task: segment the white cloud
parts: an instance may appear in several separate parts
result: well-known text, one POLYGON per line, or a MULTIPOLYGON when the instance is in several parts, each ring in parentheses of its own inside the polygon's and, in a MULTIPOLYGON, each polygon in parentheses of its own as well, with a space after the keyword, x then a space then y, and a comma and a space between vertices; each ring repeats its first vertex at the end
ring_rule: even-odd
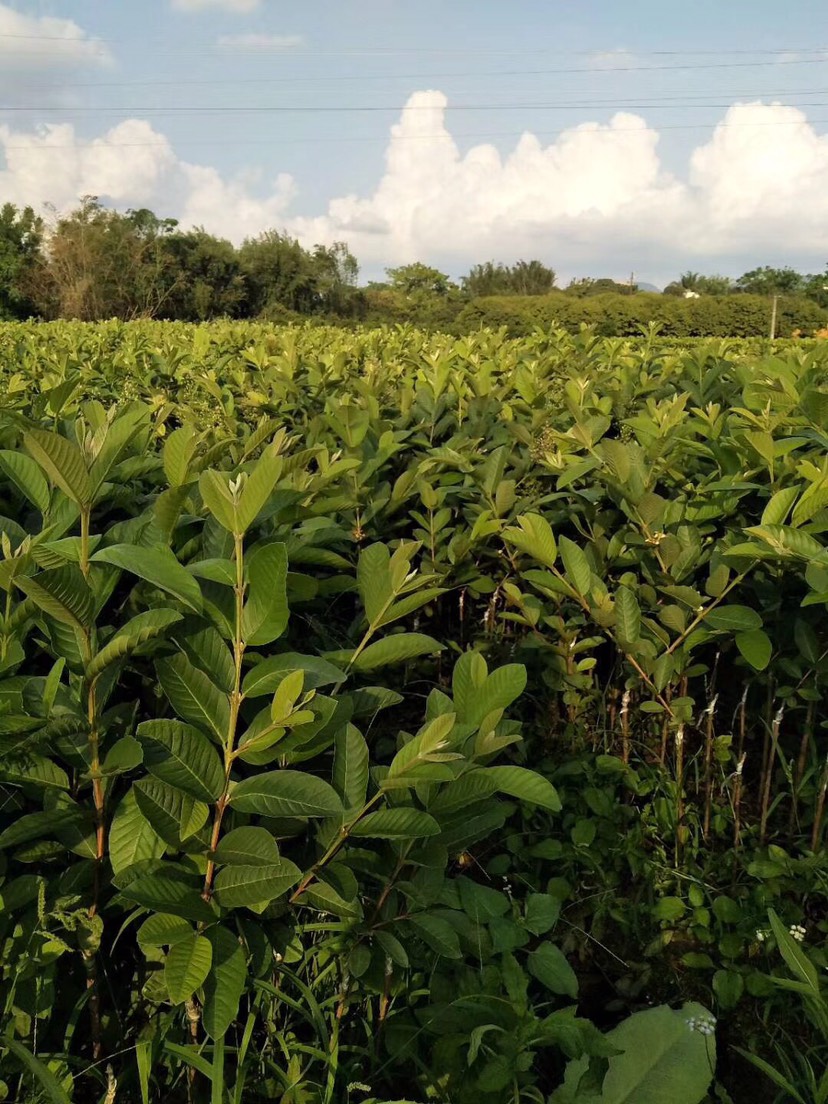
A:
POLYGON ((99 138, 87 142, 79 139, 71 123, 42 127, 34 134, 17 132, 0 124, 0 155, 5 151, 6 169, 0 169, 0 204, 7 201, 20 205, 53 205, 59 212, 71 209, 83 195, 93 195, 122 209, 133 206, 151 206, 161 215, 174 215, 187 227, 200 225, 238 241, 285 222, 287 209, 296 192, 291 176, 282 173, 264 190, 258 173, 246 173, 226 180, 216 169, 179 160, 168 140, 147 122, 136 119, 123 122, 99 138), (259 189, 267 192, 262 199, 257 196, 259 189))
POLYGON ((28 72, 41 73, 46 70, 74 69, 83 65, 105 65, 111 63, 111 56, 105 44, 99 39, 90 36, 79 26, 71 20, 46 16, 38 17, 23 14, 0 2, 0 74, 7 76, 28 72))
POLYGON ((94 194, 120 207, 144 205, 238 241, 272 226, 289 230, 307 244, 346 240, 368 268, 422 258, 461 271, 475 260, 538 256, 565 273, 637 272, 668 277, 683 267, 718 267, 717 257, 730 264, 783 263, 823 266, 828 247, 828 136, 818 134, 799 108, 754 103, 733 105, 706 141, 695 149, 681 178, 666 171, 658 155, 658 136, 640 116, 619 111, 608 123, 587 122, 571 127, 546 146, 528 131, 505 155, 492 145, 482 143, 462 153, 445 123, 446 98, 440 91, 415 92, 391 130, 382 177, 371 194, 338 196, 316 217, 290 216, 296 189, 292 178, 284 172, 271 181, 249 172, 226 178, 216 168, 181 160, 164 136, 143 120, 128 120, 91 142, 80 141, 71 124, 45 127, 32 134, 0 125, 0 156, 5 149, 6 168, 0 170, 0 201, 73 206, 81 195, 94 194))
POLYGON ((125 205, 147 204, 157 199, 165 178, 177 166, 176 158, 168 141, 153 130, 149 123, 130 119, 118 125, 101 137, 88 142, 78 142, 72 123, 44 126, 35 133, 18 133, 0 124, 0 151, 5 151, 6 169, 0 169, 0 201, 35 205, 49 203, 62 210, 74 205, 81 196, 91 194, 125 205))
POLYGON ((261 0, 172 0, 172 5, 174 9, 183 11, 192 12, 217 9, 234 13, 245 14, 257 10, 260 6, 261 0))
POLYGON ((446 96, 433 90, 412 95, 392 131, 384 174, 372 196, 335 198, 323 217, 293 220, 291 227, 304 241, 348 240, 359 257, 380 262, 440 257, 444 262, 540 255, 564 268, 577 268, 616 258, 626 264, 653 259, 668 271, 674 258, 761 255, 763 250, 790 256, 795 252, 823 259, 828 247, 828 136, 819 136, 800 109, 777 105, 745 104, 732 106, 709 140, 693 152, 687 179, 681 180, 664 170, 657 153, 659 137, 640 116, 619 111, 607 124, 585 123, 571 127, 546 147, 532 133, 525 133, 505 157, 492 145, 478 145, 462 155, 445 125, 446 96))
POLYGON ((272 51, 296 48, 304 44, 304 38, 300 35, 283 35, 263 33, 248 33, 244 34, 222 35, 217 40, 217 45, 222 48, 231 49, 272 51))

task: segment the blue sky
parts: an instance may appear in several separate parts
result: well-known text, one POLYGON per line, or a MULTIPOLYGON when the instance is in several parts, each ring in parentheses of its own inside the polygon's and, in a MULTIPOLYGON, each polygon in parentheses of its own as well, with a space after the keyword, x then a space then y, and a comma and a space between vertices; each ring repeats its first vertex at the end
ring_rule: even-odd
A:
POLYGON ((640 278, 662 282, 684 268, 737 273, 756 263, 789 263, 819 272, 828 260, 828 139, 828 21, 823 0, 669 3, 586 0, 577 3, 475 0, 311 0, 303 6, 264 0, 20 0, 0 5, 0 199, 66 207, 87 190, 118 206, 146 205, 237 239, 278 224, 306 241, 348 239, 368 275, 417 255, 457 274, 478 260, 538 255, 566 275, 640 273, 640 278))

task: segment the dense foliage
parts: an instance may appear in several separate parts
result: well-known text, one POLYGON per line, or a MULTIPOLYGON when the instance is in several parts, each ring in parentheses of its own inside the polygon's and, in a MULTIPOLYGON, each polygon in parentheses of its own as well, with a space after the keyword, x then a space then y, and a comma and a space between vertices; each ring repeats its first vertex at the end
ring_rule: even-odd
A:
POLYGON ((719 1063, 715 1100, 773 1100, 773 1078, 789 1100, 825 1101, 825 811, 828 770, 821 704, 828 659, 827 344, 674 343, 652 335, 630 342, 549 330, 518 341, 487 331, 457 340, 401 327, 390 330, 57 323, 0 326, 0 584, 3 594, 0 646, 0 1075, 10 1100, 365 1102, 370 1099, 473 1103, 650 1100, 699 1104, 719 1063))
POLYGON ((758 268, 735 280, 689 272, 665 289, 665 295, 642 292, 632 279, 626 285, 609 278, 581 278, 557 289, 555 271, 539 260, 477 264, 457 283, 432 265, 416 262, 386 269, 386 280, 359 287, 359 264, 344 242, 307 248, 283 232, 270 229, 236 247, 201 228, 183 230, 174 219, 162 219, 146 208, 120 213, 87 196, 76 210, 54 217, 48 225, 28 208, 21 210, 8 203, 0 211, 0 320, 24 318, 97 320, 151 318, 196 322, 221 318, 256 319, 287 323, 311 316, 347 325, 411 324, 458 334, 505 325, 512 336, 531 334, 535 326, 563 328, 573 332, 588 324, 605 336, 635 336, 641 326, 656 323, 671 336, 765 336, 770 332, 773 296, 782 297, 773 327, 776 336, 813 335, 828 324, 828 274, 802 275, 789 268, 758 268))

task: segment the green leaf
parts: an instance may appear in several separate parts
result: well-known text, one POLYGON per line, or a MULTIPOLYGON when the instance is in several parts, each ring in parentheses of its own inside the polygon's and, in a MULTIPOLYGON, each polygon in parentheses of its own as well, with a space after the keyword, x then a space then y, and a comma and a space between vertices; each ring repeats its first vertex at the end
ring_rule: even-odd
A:
POLYGON ((197 630, 185 624, 180 631, 173 633, 175 641, 193 665, 203 671, 219 690, 228 695, 233 689, 235 680, 235 667, 233 655, 218 630, 209 625, 201 625, 197 630))
POLYGON ((105 563, 127 571, 172 595, 195 612, 201 612, 202 600, 200 588, 193 576, 180 564, 171 550, 166 547, 147 547, 125 544, 111 546, 98 551, 90 558, 94 562, 105 563))
POLYGON ((63 829, 76 827, 85 831, 90 826, 82 809, 73 806, 65 809, 54 809, 26 814, 18 818, 0 833, 0 850, 18 847, 45 836, 54 839, 63 829))
POLYGON ((744 989, 744 980, 742 975, 733 970, 720 969, 714 973, 712 981, 713 989, 721 1008, 727 1010, 734 1008, 738 1004, 744 989))
POLYGON ((164 973, 167 990, 173 1005, 177 1005, 189 999, 205 980, 210 970, 213 949, 211 941, 193 932, 190 937, 172 945, 167 954, 164 973))
POLYGON ((208 470, 201 473, 199 480, 199 490, 204 503, 217 522, 224 528, 232 533, 237 532, 236 511, 236 504, 232 493, 229 487, 229 479, 228 474, 214 470, 208 470))
POLYGON ((197 668, 184 655, 180 654, 156 662, 156 669, 159 681, 176 712, 185 720, 214 733, 221 743, 227 738, 230 722, 230 706, 227 698, 210 680, 206 674, 197 668))
POLYGON ((386 637, 368 646, 353 662, 354 669, 362 672, 374 670, 380 667, 402 662, 424 655, 437 653, 444 650, 444 646, 432 638, 421 633, 401 633, 386 637))
POLYGON ((541 775, 531 770, 516 766, 497 766, 484 768, 485 777, 499 792, 508 794, 521 800, 552 812, 559 812, 562 808, 559 796, 553 785, 541 775))
POLYGON ((228 1029, 238 1016, 241 999, 247 980, 247 971, 245 953, 236 936, 224 927, 213 927, 204 932, 212 947, 212 961, 210 971, 203 985, 204 1000, 202 1020, 206 1034, 214 1040, 223 1037, 228 1029))
POLYGON ((681 898, 668 895, 659 899, 653 908, 653 915, 658 920, 668 922, 674 922, 680 919, 686 913, 686 907, 681 898))
POLYGON ((524 923, 526 928, 534 934, 539 936, 544 934, 556 924, 560 914, 561 904, 559 899, 548 894, 538 893, 530 893, 526 900, 524 923))
POLYGON ((429 948, 442 957, 458 960, 463 957, 457 933, 451 925, 444 919, 425 913, 421 913, 410 916, 407 921, 419 937, 429 948))
POLYGON ((216 900, 223 909, 266 904, 284 894, 301 880, 302 872, 295 864, 283 858, 269 865, 226 865, 220 872, 215 881, 214 888, 216 900))
POLYGON ((247 674, 243 682, 242 691, 247 698, 262 696, 273 693, 286 675, 292 671, 301 670, 305 672, 304 688, 308 690, 344 682, 347 676, 342 670, 321 657, 301 655, 296 653, 282 653, 268 658, 255 665, 247 674))
POLYGON ((275 838, 264 828, 252 826, 244 826, 232 830, 221 839, 214 855, 215 862, 219 865, 271 866, 279 863, 280 859, 279 851, 275 838))
POLYGON ((641 613, 635 594, 625 586, 620 586, 616 592, 615 599, 616 628, 621 641, 626 644, 634 644, 640 639, 641 613))
POLYGON ((369 776, 369 751, 365 739, 356 727, 349 724, 338 732, 336 736, 332 780, 334 788, 341 797, 346 810, 357 809, 363 806, 366 799, 369 776))
POLYGON ((7 1049, 24 1068, 39 1084, 50 1104, 71 1104, 70 1098, 58 1080, 48 1067, 31 1053, 28 1049, 16 1040, 9 1036, 2 1036, 2 1046, 7 1049))
POLYGON ((737 633, 735 637, 735 642, 740 653, 755 670, 764 670, 769 664, 772 652, 772 644, 770 639, 764 631, 760 629, 737 633))
POLYGON ((137 863, 162 857, 167 847, 138 806, 134 792, 131 788, 120 802, 114 816, 108 839, 109 857, 113 872, 117 875, 137 863))
POLYGON ((155 913, 147 918, 137 930, 136 937, 138 944, 142 947, 154 947, 171 946, 176 943, 190 938, 193 932, 191 923, 181 917, 160 913, 155 913))
POLYGON ((493 670, 471 695, 461 719, 473 725, 478 725, 488 716, 495 711, 505 709, 521 696, 526 686, 527 677, 525 667, 520 664, 508 664, 493 670))
MULTIPOLYGON (((631 1015, 605 1036, 618 1053, 610 1057, 600 1096, 601 1104, 699 1104, 705 1099, 716 1068, 716 1035, 706 1035, 692 1028, 692 1023, 713 1023, 712 1017, 702 1006, 690 1003, 678 1011, 662 1006, 631 1015)), ((551 1104, 579 1104, 583 1099, 576 1090, 588 1068, 589 1058, 585 1056, 568 1063, 563 1086, 552 1095, 551 1104)))
POLYGON ((796 979, 808 986, 814 998, 820 999, 820 985, 817 970, 800 944, 790 934, 774 910, 770 909, 768 914, 772 929, 776 938, 780 953, 796 979))
POLYGON ((528 514, 517 517, 519 528, 507 527, 503 532, 504 539, 522 551, 530 555, 549 568, 554 568, 557 558, 557 547, 551 527, 544 517, 537 514, 528 514))
POLYGON ((787 557, 795 557, 809 561, 822 556, 826 549, 811 535, 801 530, 784 525, 762 525, 748 528, 744 532, 765 542, 778 556, 787 557))
POLYGON ((555 944, 544 942, 529 955, 527 962, 529 972, 553 993, 565 995, 577 1000, 578 992, 578 982, 575 973, 561 950, 555 944))
POLYGON ((90 625, 94 614, 94 596, 79 568, 73 565, 67 566, 44 572, 32 577, 16 576, 15 581, 16 586, 43 611, 56 621, 83 631, 90 625))
POLYGON ((161 609, 146 611, 135 616, 122 627, 91 661, 86 670, 86 677, 90 680, 97 678, 108 666, 126 656, 145 643, 159 636, 173 624, 181 620, 181 615, 174 610, 161 609))
POLYGON ((181 842, 199 830, 205 824, 209 811, 207 805, 154 777, 138 780, 133 787, 138 806, 160 836, 172 847, 179 847, 181 842))
POLYGON ((93 488, 83 455, 77 445, 62 436, 43 430, 33 430, 23 436, 24 446, 45 473, 49 480, 82 509, 87 508, 92 504, 93 488))
POLYGON ((236 533, 244 533, 252 525, 272 494, 282 469, 282 459, 265 451, 256 463, 251 473, 243 477, 243 482, 236 510, 236 533))
POLYGON ((198 923, 213 923, 216 919, 216 913, 202 897, 200 891, 194 888, 189 879, 181 876, 178 871, 161 871, 145 874, 130 882, 121 892, 122 896, 150 910, 182 917, 198 923))
POLYGON ((360 554, 357 569, 357 585, 369 625, 375 624, 392 598, 392 586, 390 576, 390 552, 384 544, 377 543, 364 549, 360 554))
POLYGON ((195 427, 190 423, 185 423, 171 433, 165 440, 163 451, 163 462, 166 479, 172 488, 176 488, 187 482, 191 463, 194 456, 197 443, 197 435, 195 427))
POLYGON ((170 719, 145 721, 137 728, 137 735, 144 747, 144 763, 151 774, 168 784, 201 801, 209 803, 216 801, 224 789, 225 772, 215 748, 199 730, 182 722, 170 719))
POLYGON ((588 596, 592 585, 592 572, 588 561, 582 549, 567 537, 561 536, 559 546, 567 581, 580 596, 584 597, 588 596))
POLYGON ((277 817, 321 817, 336 816, 343 811, 341 800, 334 789, 322 780, 312 775, 297 771, 284 770, 263 773, 237 783, 231 790, 230 802, 237 811, 277 817))
POLYGON ((710 610, 704 619, 704 624, 711 629, 718 631, 730 631, 739 633, 748 632, 761 628, 762 620, 759 614, 748 607, 737 605, 723 605, 710 610))
POLYGON ((287 560, 286 545, 279 543, 258 546, 246 559, 245 567, 248 589, 243 616, 243 636, 249 646, 258 646, 271 643, 282 635, 288 623, 289 611, 286 594, 287 560))
POLYGON ((37 509, 43 516, 48 513, 50 502, 50 493, 48 484, 42 474, 40 468, 34 460, 22 453, 3 449, 0 453, 0 470, 37 509))
POLYGON ((96 429, 93 447, 94 458, 91 462, 89 472, 94 497, 96 497, 105 480, 130 443, 149 422, 149 413, 144 403, 134 403, 127 407, 112 422, 105 418, 96 429))
MULTIPOLYGON (((438 716, 424 726, 415 737, 407 741, 394 757, 386 777, 383 781, 383 788, 388 789, 391 783, 407 775, 412 776, 412 783, 425 772, 418 768, 430 763, 441 762, 444 755, 443 749, 448 746, 450 735, 456 724, 456 713, 446 713, 438 716)), ((449 753, 452 758, 460 757, 455 753, 449 753)))
POLYGON ((799 486, 786 487, 773 495, 766 505, 761 517, 762 526, 771 525, 780 525, 784 524, 790 510, 797 498, 800 490, 799 486))
POLYGON ((351 836, 361 838, 367 837, 389 840, 404 840, 430 837, 440 833, 440 827, 437 821, 429 814, 416 809, 399 807, 380 810, 369 814, 355 824, 351 830, 351 836))

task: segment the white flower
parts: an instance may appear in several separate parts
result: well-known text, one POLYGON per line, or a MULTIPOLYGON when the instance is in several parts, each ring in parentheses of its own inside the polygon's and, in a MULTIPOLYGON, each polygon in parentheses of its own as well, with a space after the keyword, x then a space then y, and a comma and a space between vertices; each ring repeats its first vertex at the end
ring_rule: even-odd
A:
POLYGON ((763 943, 767 938, 769 934, 767 930, 757 929, 755 933, 755 936, 758 942, 763 943))
POLYGON ((806 928, 801 925, 794 924, 789 929, 789 933, 793 939, 799 942, 804 942, 806 935, 806 928))
POLYGON ((690 1029, 704 1036, 712 1036, 715 1032, 716 1020, 710 1016, 701 1016, 699 1017, 692 1017, 685 1022, 690 1029))

